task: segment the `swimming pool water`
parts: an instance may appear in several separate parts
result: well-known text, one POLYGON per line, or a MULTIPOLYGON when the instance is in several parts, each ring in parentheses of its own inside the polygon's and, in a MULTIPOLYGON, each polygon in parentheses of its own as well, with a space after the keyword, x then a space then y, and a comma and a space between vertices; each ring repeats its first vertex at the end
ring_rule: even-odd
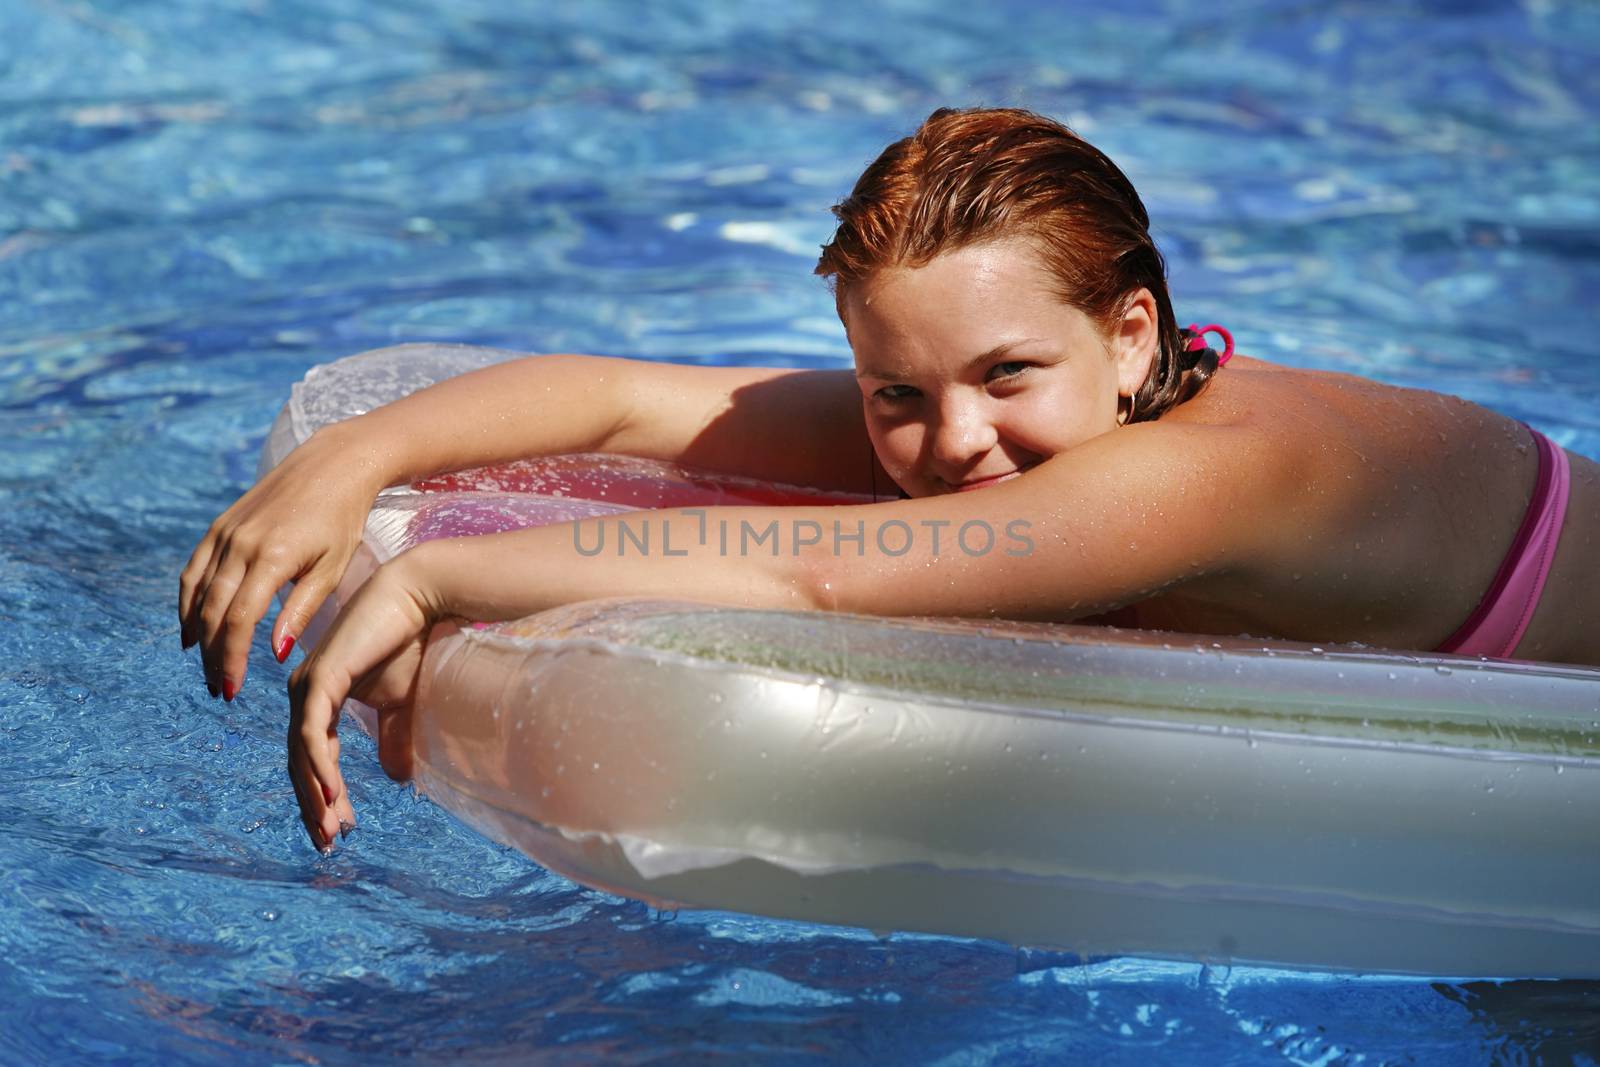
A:
POLYGON ((282 767, 286 674, 258 639, 245 692, 232 706, 207 699, 194 654, 180 653, 173 610, 177 571, 208 521, 249 484, 262 437, 289 387, 310 365, 379 344, 428 339, 710 362, 842 366, 848 354, 825 290, 809 273, 835 201, 873 154, 939 104, 1021 104, 1064 118, 1120 160, 1143 192, 1170 263, 1179 316, 1229 324, 1245 352, 1455 392, 1527 420, 1570 448, 1600 454, 1600 11, 1539 0, 1380 7, 1259 2, 1011 3, 524 5, 475 0, 389 2, 16 0, 0 6, 0 908, 0 1062, 207 1063, 513 1061, 1200 1062, 1333 1064, 1594 1061, 1600 991, 1591 983, 1440 982, 1105 960, 986 943, 784 924, 719 913, 669 915, 577 887, 480 838, 381 775, 368 742, 347 731, 346 771, 364 823, 349 847, 322 859, 304 843, 282 767))

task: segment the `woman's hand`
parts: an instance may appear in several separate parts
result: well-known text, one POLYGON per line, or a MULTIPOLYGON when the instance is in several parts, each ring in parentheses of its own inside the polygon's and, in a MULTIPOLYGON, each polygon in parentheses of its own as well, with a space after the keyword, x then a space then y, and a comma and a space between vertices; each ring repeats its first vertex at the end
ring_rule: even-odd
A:
POLYGON ((352 829, 356 821, 339 768, 338 717, 346 697, 353 697, 378 710, 380 758, 388 774, 401 779, 410 775, 410 718, 422 656, 429 630, 440 614, 421 579, 422 568, 414 565, 411 552, 380 568, 348 603, 313 652, 295 669, 289 680, 288 770, 312 844, 325 852, 332 847, 335 835, 352 829))
POLYGON ((387 470, 376 459, 363 462, 350 424, 339 424, 314 434, 213 522, 180 575, 179 612, 183 648, 199 643, 209 692, 231 700, 243 685, 254 628, 264 616, 275 592, 290 580, 296 583, 273 627, 271 646, 282 663, 323 600, 337 585, 358 545, 365 517, 377 493, 390 482, 387 470))

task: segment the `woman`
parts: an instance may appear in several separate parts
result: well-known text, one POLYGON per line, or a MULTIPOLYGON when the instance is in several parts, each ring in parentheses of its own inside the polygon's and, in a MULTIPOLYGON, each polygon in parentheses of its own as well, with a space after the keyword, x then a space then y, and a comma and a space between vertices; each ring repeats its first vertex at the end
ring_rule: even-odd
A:
POLYGON ((836 212, 841 225, 816 269, 831 280, 855 359, 855 373, 684 367, 575 356, 528 359, 469 374, 315 435, 214 523, 180 579, 184 644, 201 643, 209 685, 231 699, 243 677, 250 635, 282 582, 298 580, 273 632, 280 661, 349 562, 372 498, 382 486, 429 473, 552 452, 614 451, 795 483, 875 493, 895 484, 901 499, 842 508, 726 508, 606 520, 673 552, 593 553, 619 533, 591 523, 421 545, 379 570, 291 679, 290 769, 312 839, 324 849, 353 817, 337 767, 336 711, 350 693, 384 707, 406 707, 430 626, 449 615, 495 621, 594 596, 663 594, 762 607, 1061 620, 1103 618, 1125 625, 1600 664, 1600 574, 1587 564, 1600 523, 1600 465, 1563 453, 1523 425, 1459 399, 1217 353, 1177 327, 1143 205, 1118 167, 1063 126, 1020 110, 940 111, 874 162, 836 212), (707 536, 708 521, 724 532, 779 528, 777 543, 707 536))

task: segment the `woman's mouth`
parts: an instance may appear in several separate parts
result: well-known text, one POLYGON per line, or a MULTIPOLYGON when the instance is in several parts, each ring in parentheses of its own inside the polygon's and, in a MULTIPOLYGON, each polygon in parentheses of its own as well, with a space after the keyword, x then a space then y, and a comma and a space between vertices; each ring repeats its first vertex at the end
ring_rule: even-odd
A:
POLYGON ((1002 474, 956 483, 944 482, 951 492, 965 492, 982 488, 1012 479, 1036 465, 1028 464, 1021 467, 1002 474))

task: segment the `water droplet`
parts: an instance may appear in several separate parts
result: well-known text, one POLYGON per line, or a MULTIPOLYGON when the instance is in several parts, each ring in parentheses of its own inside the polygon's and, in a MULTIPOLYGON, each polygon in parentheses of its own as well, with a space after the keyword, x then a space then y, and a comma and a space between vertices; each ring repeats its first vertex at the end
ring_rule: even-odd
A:
POLYGON ((1436 665, 1434 669, 1437 674, 1447 676, 1453 673, 1451 669, 1445 665, 1439 664, 1441 665, 1436 665))

